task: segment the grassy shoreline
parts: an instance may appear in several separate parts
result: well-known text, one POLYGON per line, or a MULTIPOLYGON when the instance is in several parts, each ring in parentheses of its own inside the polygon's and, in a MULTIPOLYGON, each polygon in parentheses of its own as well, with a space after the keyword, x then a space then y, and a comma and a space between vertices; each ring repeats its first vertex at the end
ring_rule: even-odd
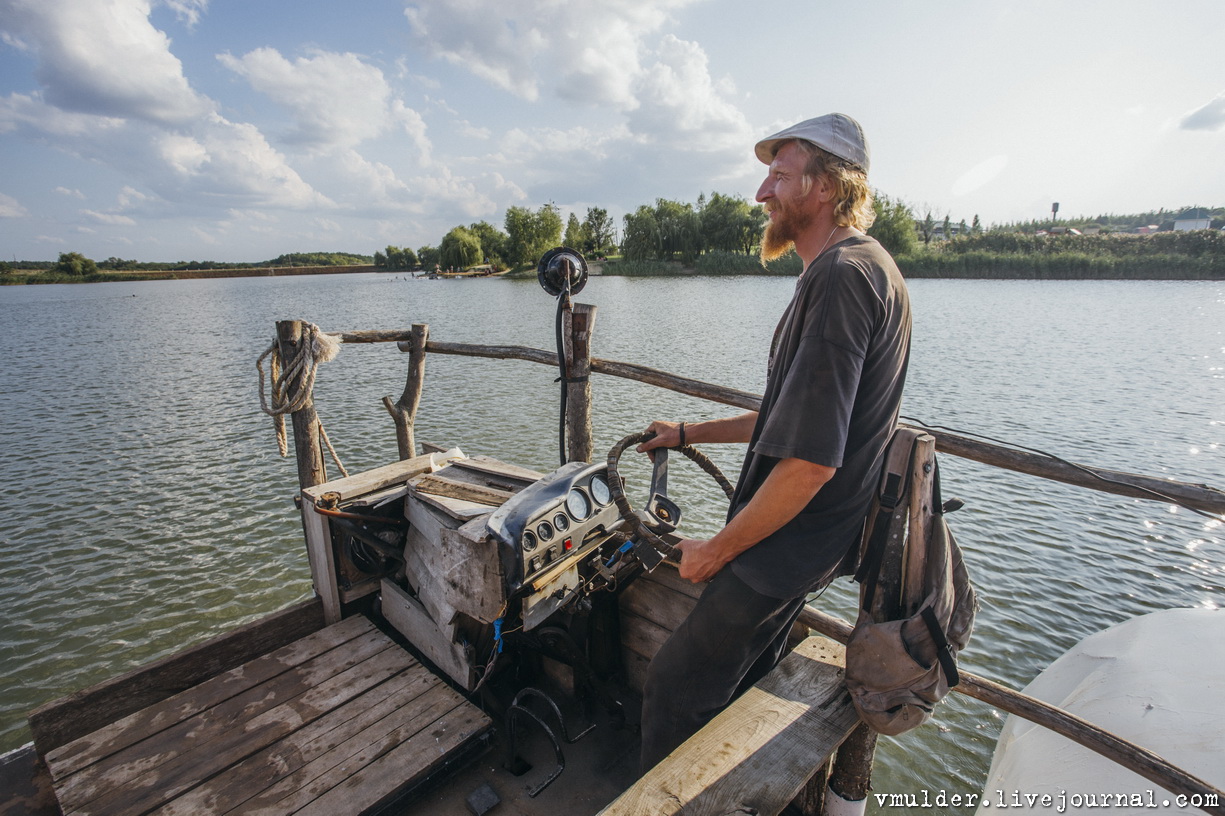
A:
MULTIPOLYGON (((1225 280, 1225 258, 1213 253, 1194 255, 1171 253, 1122 257, 1071 251, 1044 253, 973 251, 958 252, 921 252, 897 256, 896 260, 904 276, 911 279, 1022 280, 1225 280)), ((19 270, 0 276, 0 285, 84 283, 363 273, 383 271, 391 275, 403 274, 403 270, 381 270, 371 265, 286 267, 256 267, 206 270, 108 271, 80 277, 35 270, 19 270)), ((702 255, 689 264, 678 261, 629 261, 616 257, 591 263, 592 275, 639 277, 673 277, 715 275, 797 276, 802 270, 800 261, 793 253, 764 267, 757 257, 733 253, 710 252, 702 255)), ((535 266, 526 265, 509 273, 512 278, 536 277, 535 266)))
POLYGON ((0 277, 0 285, 85 283, 227 278, 360 273, 379 271, 372 265, 293 267, 259 267, 189 270, 109 271, 80 276, 68 275, 52 271, 30 270, 16 270, 0 277))

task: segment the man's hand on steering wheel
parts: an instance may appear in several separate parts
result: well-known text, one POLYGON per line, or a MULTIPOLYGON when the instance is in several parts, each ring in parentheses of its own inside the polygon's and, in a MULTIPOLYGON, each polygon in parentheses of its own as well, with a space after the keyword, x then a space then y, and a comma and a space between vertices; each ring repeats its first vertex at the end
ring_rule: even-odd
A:
POLYGON ((653 462, 654 456, 649 452, 658 448, 673 448, 680 447, 686 441, 682 439, 681 428, 686 423, 663 421, 653 421, 646 430, 647 433, 653 433, 654 437, 643 442, 636 447, 636 453, 648 453, 653 462))

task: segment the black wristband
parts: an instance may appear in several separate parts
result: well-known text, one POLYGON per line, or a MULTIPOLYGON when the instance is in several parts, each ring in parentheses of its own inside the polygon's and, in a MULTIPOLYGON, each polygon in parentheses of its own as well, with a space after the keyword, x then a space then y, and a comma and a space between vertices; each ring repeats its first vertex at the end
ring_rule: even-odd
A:
POLYGON ((679 436, 680 442, 678 447, 685 447, 686 443, 686 439, 685 424, 687 424, 683 421, 679 423, 679 436))

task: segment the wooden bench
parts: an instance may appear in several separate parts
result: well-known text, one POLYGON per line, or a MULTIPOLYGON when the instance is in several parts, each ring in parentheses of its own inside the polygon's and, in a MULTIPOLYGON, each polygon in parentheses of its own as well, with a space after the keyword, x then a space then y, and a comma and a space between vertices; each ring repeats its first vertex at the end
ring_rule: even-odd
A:
POLYGON ((66 816, 143 813, 172 814, 241 813, 355 814, 374 808, 426 776, 490 729, 490 720, 363 617, 355 616, 299 639, 49 751, 45 757, 60 805, 66 816))
POLYGON ((673 814, 755 814, 773 816, 781 812, 859 721, 843 683, 844 649, 839 643, 820 637, 808 637, 767 676, 601 811, 601 816, 669 816, 673 814))

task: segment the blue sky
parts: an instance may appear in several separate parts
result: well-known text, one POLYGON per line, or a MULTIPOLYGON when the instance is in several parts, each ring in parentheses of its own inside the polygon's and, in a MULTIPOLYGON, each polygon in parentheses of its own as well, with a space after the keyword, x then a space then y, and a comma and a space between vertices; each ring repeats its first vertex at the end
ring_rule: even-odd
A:
POLYGON ((752 142, 800 119, 836 110, 859 118, 871 140, 873 186, 922 210, 990 223, 1043 217, 1058 200, 1063 216, 1225 203, 1225 5, 1216 0, 1164 4, 1131 2, 865 2, 693 0, 485 0, 332 2, 294 0, 0 0, 0 258, 44 261, 73 250, 97 259, 260 261, 291 251, 373 251, 386 245, 435 245, 449 227, 484 219, 501 226, 506 207, 556 204, 566 213, 601 205, 617 217, 660 196, 693 202, 705 190, 753 197, 763 169, 752 156, 752 142))

